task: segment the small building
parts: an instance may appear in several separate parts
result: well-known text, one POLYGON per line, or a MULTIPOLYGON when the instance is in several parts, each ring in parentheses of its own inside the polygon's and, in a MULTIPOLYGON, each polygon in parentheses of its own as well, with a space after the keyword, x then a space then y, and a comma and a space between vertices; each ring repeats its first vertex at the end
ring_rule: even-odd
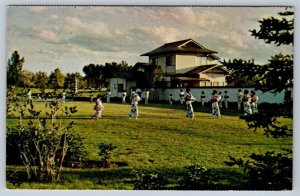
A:
POLYGON ((122 97, 123 92, 125 91, 128 93, 130 93, 131 89, 136 88, 136 82, 131 72, 127 71, 128 72, 121 72, 117 73, 111 78, 110 79, 109 88, 111 92, 111 97, 122 97))
POLYGON ((229 74, 229 72, 222 68, 218 64, 219 57, 216 56, 217 52, 206 48, 190 38, 185 40, 177 41, 175 42, 167 43, 151 51, 143 54, 141 56, 149 56, 149 64, 154 64, 159 65, 164 75, 162 79, 166 87, 190 87, 213 86, 226 86, 225 76, 229 74))

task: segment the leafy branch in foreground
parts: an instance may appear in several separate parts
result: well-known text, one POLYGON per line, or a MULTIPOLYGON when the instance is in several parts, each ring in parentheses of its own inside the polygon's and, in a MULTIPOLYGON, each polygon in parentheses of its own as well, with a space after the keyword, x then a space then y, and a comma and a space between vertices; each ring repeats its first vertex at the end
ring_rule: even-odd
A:
MULTIPOLYGON (((82 146, 78 147, 76 145, 81 143, 82 138, 77 136, 72 131, 73 121, 64 124, 60 121, 56 123, 56 116, 61 107, 59 101, 55 100, 50 103, 45 105, 46 117, 41 117, 41 111, 35 111, 33 101, 26 99, 24 94, 18 95, 14 94, 14 90, 7 93, 14 99, 9 99, 8 106, 10 112, 19 113, 19 120, 17 126, 7 128, 7 157, 11 159, 19 157, 26 170, 28 180, 47 181, 54 181, 58 180, 63 169, 63 164, 66 157, 74 160, 74 157, 80 160, 83 158, 78 156, 84 156, 84 151, 82 151, 82 146), (30 119, 23 119, 27 110, 30 115, 30 119), (76 153, 79 152, 77 156, 73 156, 72 153, 76 153), (16 154, 8 154, 11 152, 16 152, 16 154)), ((76 111, 72 109, 72 113, 76 111)))

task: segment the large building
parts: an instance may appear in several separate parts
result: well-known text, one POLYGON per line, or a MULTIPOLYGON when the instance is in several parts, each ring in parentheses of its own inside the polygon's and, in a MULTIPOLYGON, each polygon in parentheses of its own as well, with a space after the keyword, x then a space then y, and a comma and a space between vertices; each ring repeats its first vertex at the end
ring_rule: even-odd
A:
POLYGON ((218 64, 218 57, 216 56, 217 52, 206 48, 190 38, 185 40, 177 41, 175 42, 167 43, 151 51, 141 55, 142 56, 149 56, 149 64, 153 63, 159 66, 164 74, 163 80, 166 84, 167 87, 189 87, 212 86, 226 86, 225 76, 230 73, 228 71, 222 68, 218 64))

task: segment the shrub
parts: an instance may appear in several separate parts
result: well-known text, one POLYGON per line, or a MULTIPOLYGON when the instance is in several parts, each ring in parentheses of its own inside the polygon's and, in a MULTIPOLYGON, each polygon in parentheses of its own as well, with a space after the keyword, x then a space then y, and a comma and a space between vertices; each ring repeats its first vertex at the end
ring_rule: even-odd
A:
POLYGON ((213 174, 209 169, 208 171, 205 167, 197 165, 191 165, 186 167, 186 173, 185 171, 184 176, 182 181, 180 184, 181 189, 190 190, 211 190, 215 189, 217 184, 213 179, 213 174))
POLYGON ((249 157, 253 160, 234 159, 236 158, 230 157, 228 158, 231 160, 224 163, 230 166, 236 165, 244 169, 247 175, 248 184, 250 189, 255 190, 292 190, 292 162, 291 151, 287 151, 286 153, 279 153, 275 154, 274 152, 267 152, 264 154, 253 154, 249 157))
MULTIPOLYGON (((36 111, 32 102, 22 93, 20 97, 13 93, 15 92, 9 90, 8 95, 8 108, 7 113, 13 115, 16 111, 19 115, 19 121, 17 127, 7 128, 7 139, 8 153, 15 152, 15 154, 7 156, 11 159, 17 156, 25 167, 28 180, 47 181, 54 181, 58 180, 62 170, 66 156, 71 162, 75 159, 81 160, 82 153, 75 155, 73 154, 79 152, 78 149, 83 153, 82 146, 79 147, 75 145, 81 144, 81 138, 72 133, 71 131, 73 123, 72 121, 63 125, 61 120, 58 124, 56 121, 56 114, 61 108, 61 103, 57 100, 45 105, 46 118, 41 118, 40 115, 41 111, 36 111), (23 120, 27 110, 30 114, 31 118, 27 120, 23 120)), ((77 112, 76 108, 73 107, 67 108, 62 113, 68 114, 77 112)))
POLYGON ((135 173, 134 184, 134 189, 137 190, 162 190, 166 189, 166 185, 168 184, 168 181, 163 177, 157 173, 135 173))
POLYGON ((112 155, 111 152, 112 151, 118 147, 116 145, 115 147, 112 143, 108 144, 102 143, 98 145, 98 148, 100 151, 98 155, 100 156, 101 160, 101 166, 104 167, 110 167, 112 163, 111 160, 112 155))

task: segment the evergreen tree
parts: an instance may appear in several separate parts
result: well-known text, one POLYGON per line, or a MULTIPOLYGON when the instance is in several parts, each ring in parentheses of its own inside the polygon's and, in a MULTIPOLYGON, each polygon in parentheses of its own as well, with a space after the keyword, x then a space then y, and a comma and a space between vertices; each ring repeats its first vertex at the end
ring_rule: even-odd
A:
POLYGON ((9 86, 13 85, 17 85, 19 80, 18 77, 20 72, 21 72, 24 61, 25 61, 23 56, 22 59, 16 50, 12 54, 10 59, 8 59, 7 68, 7 85, 9 86))

